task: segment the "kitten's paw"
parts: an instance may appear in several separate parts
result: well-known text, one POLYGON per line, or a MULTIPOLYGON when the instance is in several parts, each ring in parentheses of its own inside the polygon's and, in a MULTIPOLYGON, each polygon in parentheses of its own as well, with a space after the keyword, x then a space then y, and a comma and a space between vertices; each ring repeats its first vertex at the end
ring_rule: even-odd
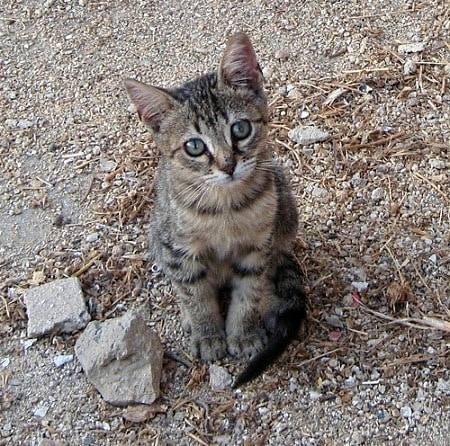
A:
POLYGON ((219 359, 225 356, 227 351, 225 339, 222 335, 218 334, 217 335, 205 336, 191 336, 191 350, 192 354, 206 362, 211 362, 219 359))
POLYGON ((264 329, 260 327, 255 327, 252 331, 248 331, 240 334, 238 336, 232 335, 227 337, 228 350, 231 355, 241 357, 250 358, 252 357, 261 351, 267 342, 267 335, 264 329))

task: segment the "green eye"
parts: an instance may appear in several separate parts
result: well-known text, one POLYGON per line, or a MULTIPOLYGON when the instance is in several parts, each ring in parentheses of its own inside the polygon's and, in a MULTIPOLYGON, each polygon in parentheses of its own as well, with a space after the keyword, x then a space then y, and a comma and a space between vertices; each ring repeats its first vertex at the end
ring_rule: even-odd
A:
POLYGON ((184 144, 184 148, 187 154, 193 157, 197 157, 202 155, 206 150, 206 146, 205 143, 200 139, 198 138, 194 138, 189 140, 184 144))
POLYGON ((242 140, 248 137, 251 133, 252 128, 251 123, 247 120, 242 120, 235 122, 231 127, 231 135, 237 140, 242 140))

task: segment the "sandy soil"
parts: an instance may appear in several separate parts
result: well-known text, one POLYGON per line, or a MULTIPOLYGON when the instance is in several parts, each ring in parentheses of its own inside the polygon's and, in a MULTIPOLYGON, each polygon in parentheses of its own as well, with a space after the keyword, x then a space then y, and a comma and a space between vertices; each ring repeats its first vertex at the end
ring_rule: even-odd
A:
MULTIPOLYGON (((176 1, 2 0, 0 10, 0 445, 272 444, 329 445, 339 444, 446 445, 450 436, 450 209, 450 6, 448 1, 265 1, 176 1), (309 328, 263 376, 239 391, 210 389, 208 366, 192 362, 178 320, 178 308, 169 283, 146 261, 146 222, 152 206, 152 183, 159 156, 143 127, 138 123, 123 88, 122 77, 131 76, 159 86, 172 86, 215 68, 228 35, 242 29, 251 36, 265 74, 271 109, 271 146, 291 173, 302 221, 298 236, 298 257, 304 267, 309 298, 309 328), (80 278, 93 319, 116 317, 133 308, 143 308, 173 359, 165 359, 161 397, 152 408, 116 408, 105 404, 84 376, 77 359, 58 368, 53 361, 60 354, 72 354, 76 335, 50 336, 35 341, 26 339, 26 312, 21 298, 25 289, 71 274, 80 278), (312 124, 332 135, 323 143, 299 147, 287 137, 290 128, 312 124)), ((239 361, 229 358, 219 363, 234 376, 241 368, 239 361)))

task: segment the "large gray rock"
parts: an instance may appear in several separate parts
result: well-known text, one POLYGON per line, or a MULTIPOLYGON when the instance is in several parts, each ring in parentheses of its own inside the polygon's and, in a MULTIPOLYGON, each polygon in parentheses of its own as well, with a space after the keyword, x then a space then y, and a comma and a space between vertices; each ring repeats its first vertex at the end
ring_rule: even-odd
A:
POLYGON ((24 293, 24 300, 27 310, 28 320, 27 331, 28 337, 39 337, 49 333, 70 333, 84 328, 91 319, 87 310, 79 280, 75 278, 57 280, 28 290, 24 293))
POLYGON ((159 397, 163 354, 163 348, 159 336, 148 326, 140 315, 135 313, 128 313, 121 317, 100 322, 96 321, 90 323, 78 339, 75 346, 75 352, 88 378, 108 403, 120 406, 136 403, 151 404, 159 397))

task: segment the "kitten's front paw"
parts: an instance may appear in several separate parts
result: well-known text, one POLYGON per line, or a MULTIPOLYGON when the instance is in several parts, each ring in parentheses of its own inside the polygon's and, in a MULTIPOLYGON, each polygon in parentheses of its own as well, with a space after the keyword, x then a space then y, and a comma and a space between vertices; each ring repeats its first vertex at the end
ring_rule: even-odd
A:
POLYGON ((231 335, 227 337, 228 350, 231 355, 241 357, 250 358, 252 357, 261 351, 267 342, 267 336, 265 330, 260 327, 255 327, 252 331, 248 331, 241 333, 238 335, 231 335))
POLYGON ((219 359, 225 356, 227 351, 226 347, 226 343, 224 337, 218 333, 214 335, 207 336, 191 335, 191 350, 192 354, 206 362, 211 362, 219 359))

